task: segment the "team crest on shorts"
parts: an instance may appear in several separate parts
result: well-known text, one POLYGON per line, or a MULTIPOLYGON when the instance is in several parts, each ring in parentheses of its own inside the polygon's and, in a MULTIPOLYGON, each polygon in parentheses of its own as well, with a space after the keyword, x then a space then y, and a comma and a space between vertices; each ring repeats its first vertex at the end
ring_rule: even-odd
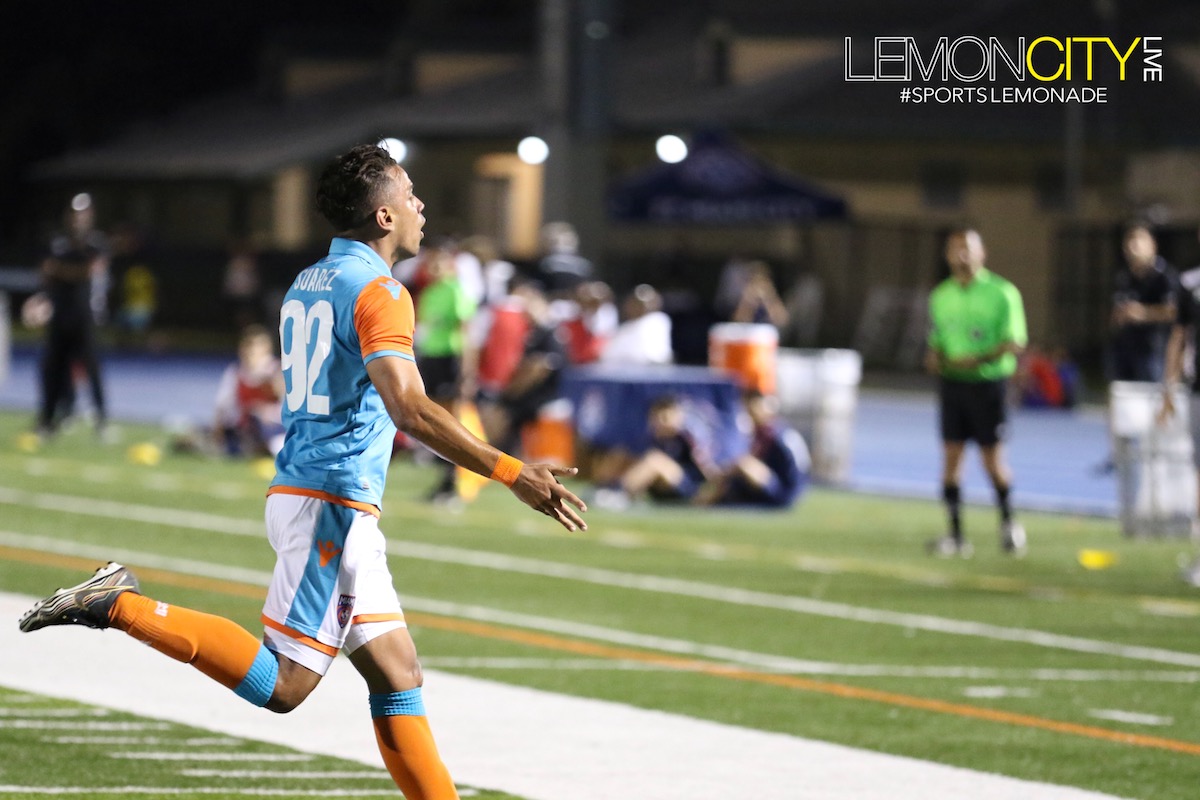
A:
POLYGON ((339 596, 337 608, 337 620, 340 627, 344 628, 349 622, 351 618, 355 599, 355 595, 349 595, 343 594, 339 596))

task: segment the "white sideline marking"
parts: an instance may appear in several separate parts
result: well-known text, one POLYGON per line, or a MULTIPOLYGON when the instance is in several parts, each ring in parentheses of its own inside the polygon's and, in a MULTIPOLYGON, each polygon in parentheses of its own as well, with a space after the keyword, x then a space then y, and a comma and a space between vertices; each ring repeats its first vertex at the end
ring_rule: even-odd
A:
MULTIPOLYGON (((774 671, 808 674, 878 675, 879 665, 842 665, 763 654, 738 649, 634 633, 588 624, 416 597, 406 596, 403 603, 411 609, 476 620, 499 623, 688 655, 692 655, 774 671)), ((268 572, 98 545, 89 545, 56 538, 0 530, 0 545, 93 558, 101 562, 111 559, 151 567, 263 586, 269 585, 270 576, 268 572)), ((982 625, 987 628, 1040 637, 1037 643, 1047 647, 1061 646, 1056 640, 1068 640, 1085 646, 1064 648, 1069 649, 1186 666, 1200 666, 1200 655, 1173 651, 1122 645, 1021 629, 1003 629, 982 625)), ((931 617, 949 624, 983 625, 931 617)))
POLYGON ((1089 709, 1087 713, 1093 718, 1133 724, 1152 726, 1168 726, 1174 724, 1174 719, 1170 717, 1137 712, 1114 709, 1089 709))
POLYGON ((1035 693, 1031 689, 1020 687, 990 686, 970 686, 963 689, 962 694, 967 697, 981 699, 1000 699, 1009 697, 1026 698, 1034 697, 1035 693))
MULTIPOLYGON (((684 798, 691 800, 960 800, 1113 800, 1111 795, 1023 780, 607 702, 567 696, 429 670, 426 674, 425 700, 440 749, 456 780, 469 785, 491 787, 534 800, 590 800, 684 798)), ((382 768, 368 716, 365 686, 349 664, 340 659, 308 700, 285 719, 249 705, 202 675, 116 633, 53 627, 26 636, 14 625, 0 625, 0 686, 96 704, 382 768), (88 654, 89 679, 80 681, 77 664, 81 653, 88 654)), ((34 598, 0 593, 0 619, 14 619, 34 598)), ((61 793, 79 794, 97 790, 66 786, 61 793)), ((233 794, 232 790, 204 788, 194 793, 233 794)))
MULTIPOLYGON (((973 621, 857 606, 844 603, 770 593, 652 575, 586 567, 490 552, 388 539, 387 552, 392 555, 493 570, 582 582, 596 585, 673 595, 843 620, 1025 644, 1034 646, 1200 668, 1200 653, 1115 643, 1030 629, 1009 627, 973 621)), ((261 523, 218 515, 47 493, 32 493, 0 486, 0 502, 45 509, 241 535, 264 536, 261 523)), ((4 543, 18 548, 27 536, 6 533, 4 543)), ((234 578, 238 571, 227 567, 226 576, 234 578)))
POLYGON ((0 720, 0 728, 40 730, 72 730, 117 731, 165 730, 172 727, 166 723, 156 722, 85 722, 20 719, 0 720))
MULTIPOLYGON (((781 666, 760 669, 766 673, 866 677, 928 678, 1060 682, 1134 682, 1190 684, 1200 682, 1200 672, 1175 670, 1105 670, 1042 668, 1027 669, 960 666, 921 666, 866 664, 820 664, 791 669, 781 666)), ((488 657, 443 657, 433 656, 420 659, 424 666, 445 669, 651 671, 672 670, 680 667, 635 661, 581 658, 488 657)))
POLYGON ((189 777, 210 777, 260 779, 286 779, 309 780, 334 779, 379 779, 391 781, 391 777, 387 772, 375 771, 327 771, 323 772, 248 770, 183 769, 178 774, 189 777))
POLYGON ((14 708, 0 707, 0 717, 45 718, 90 717, 108 716, 111 712, 107 709, 93 708, 67 709, 63 708, 47 708, 43 709, 33 708, 14 708))
POLYGON ((59 744, 116 745, 156 745, 171 744, 189 746, 233 746, 242 744, 244 740, 228 737, 196 737, 180 739, 157 736, 58 736, 56 737, 43 737, 42 741, 59 744))
POLYGON ((383 796, 398 797, 395 788, 387 790, 357 790, 335 789, 309 790, 261 788, 202 787, 190 788, 134 786, 116 787, 56 787, 0 785, 0 794, 49 795, 119 795, 138 794, 161 795, 188 795, 195 794, 237 796, 255 796, 370 797, 383 796))
POLYGON ((142 752, 122 752, 106 754, 111 758, 131 760, 176 761, 276 762, 299 762, 312 760, 315 756, 308 754, 286 753, 215 753, 165 752, 146 751, 142 752))

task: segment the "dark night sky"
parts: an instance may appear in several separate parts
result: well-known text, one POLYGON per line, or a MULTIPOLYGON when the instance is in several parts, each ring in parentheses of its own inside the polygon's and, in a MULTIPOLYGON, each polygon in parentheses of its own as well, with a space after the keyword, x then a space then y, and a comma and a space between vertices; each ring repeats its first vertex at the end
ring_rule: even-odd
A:
MULTIPOLYGON (((0 37, 0 204, 0 244, 24 232, 29 222, 21 212, 25 173, 30 164, 72 148, 104 141, 134 122, 169 113, 197 98, 255 84, 263 45, 291 31, 318 31, 330 22, 329 15, 347 5, 309 0, 209 0, 193 3, 123 2, 22 3, 15 15, 10 4, 0 37)), ((359 28, 393 29, 406 23, 407 5, 403 2, 357 3, 359 28)))

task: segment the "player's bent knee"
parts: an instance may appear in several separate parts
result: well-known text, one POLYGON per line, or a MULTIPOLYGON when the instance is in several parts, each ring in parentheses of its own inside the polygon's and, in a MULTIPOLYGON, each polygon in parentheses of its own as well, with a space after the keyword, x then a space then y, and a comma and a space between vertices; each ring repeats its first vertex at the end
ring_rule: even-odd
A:
POLYGON ((321 675, 284 657, 279 657, 279 670, 274 690, 265 708, 276 713, 289 713, 300 705, 315 688, 321 679, 321 675))

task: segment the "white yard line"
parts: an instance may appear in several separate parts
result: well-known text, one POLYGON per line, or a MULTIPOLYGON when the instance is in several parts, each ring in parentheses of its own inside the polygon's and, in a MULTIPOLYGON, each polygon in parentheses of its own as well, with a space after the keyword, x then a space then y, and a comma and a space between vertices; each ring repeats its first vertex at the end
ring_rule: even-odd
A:
POLYGON ((311 754, 293 753, 248 753, 226 752, 188 752, 166 751, 131 751, 110 753, 106 754, 111 758, 130 760, 171 761, 241 762, 299 762, 310 761, 315 757, 311 754))
POLYGON ((1089 709, 1087 713, 1093 718, 1132 724, 1151 726, 1168 726, 1174 724, 1174 718, 1165 716, 1115 709, 1089 709))
POLYGON ((64 736, 43 737, 42 741, 59 744, 116 745, 128 746, 135 745, 163 745, 167 744, 182 746, 234 746, 243 744, 243 740, 230 737, 206 737, 176 738, 157 736, 91 736, 70 735, 64 736))
MULTIPOLYGON (((426 675, 425 700, 442 753, 457 781, 470 785, 500 789, 535 800, 611 800, 625 796, 645 800, 727 800, 731 797, 771 800, 1006 800, 1111 800, 1111 796, 1074 788, 1043 784, 612 703, 567 696, 429 670, 426 675)), ((381 768, 361 679, 340 659, 316 692, 286 719, 252 707, 202 675, 118 634, 59 627, 24 635, 13 625, 0 625, 0 686, 92 703, 381 768), (79 658, 86 656, 90 667, 85 680, 78 671, 79 658)), ((16 618, 34 598, 0 594, 0 620, 16 618)), ((87 793, 78 787, 63 787, 59 793, 87 793)))
POLYGON ((378 779, 390 781, 392 777, 385 771, 294 771, 248 770, 185 769, 178 771, 180 775, 191 777, 206 777, 260 779, 317 780, 348 779, 354 780, 363 779, 378 779))
MULTIPOLYGON (((883 676, 888 667, 881 665, 850 665, 791 658, 671 638, 640 634, 590 624, 405 595, 403 602, 408 609, 593 639, 612 643, 710 659, 770 671, 793 674, 883 676)), ((101 545, 89 545, 52 537, 0 531, 0 544, 95 559, 100 562, 111 559, 148 567, 263 586, 269 585, 270 573, 266 572, 101 545)), ((1088 646, 1082 651, 1185 666, 1200 666, 1200 655, 1148 648, 1134 647, 1020 629, 1005 629, 1041 637, 1068 638, 1088 646), (1193 659, 1197 664, 1182 663, 1193 659)), ((948 674, 939 677, 988 678, 989 672, 948 674)), ((1190 682, 1191 672, 1180 672, 1178 682, 1190 682)), ((894 667, 900 674, 910 668, 894 667)), ((1048 648, 1056 645, 1042 641, 1048 648)), ((960 621, 942 620, 948 624, 960 621)))
POLYGON ((195 788, 130 786, 118 787, 71 787, 0 785, 0 794, 16 794, 33 796, 50 795, 126 796, 133 794, 162 795, 187 795, 198 794, 228 796, 295 796, 328 797, 374 797, 385 796, 395 798, 397 794, 394 788, 387 790, 358 790, 336 789, 306 790, 266 788, 202 787, 195 788))
MULTIPOLYGON (((160 722, 88 722, 57 720, 19 719, 0 720, 0 729, 95 731, 111 731, 115 732, 153 730, 166 730, 171 726, 160 722)), ((1 669, 4 662, 0 662, 1 669)))

